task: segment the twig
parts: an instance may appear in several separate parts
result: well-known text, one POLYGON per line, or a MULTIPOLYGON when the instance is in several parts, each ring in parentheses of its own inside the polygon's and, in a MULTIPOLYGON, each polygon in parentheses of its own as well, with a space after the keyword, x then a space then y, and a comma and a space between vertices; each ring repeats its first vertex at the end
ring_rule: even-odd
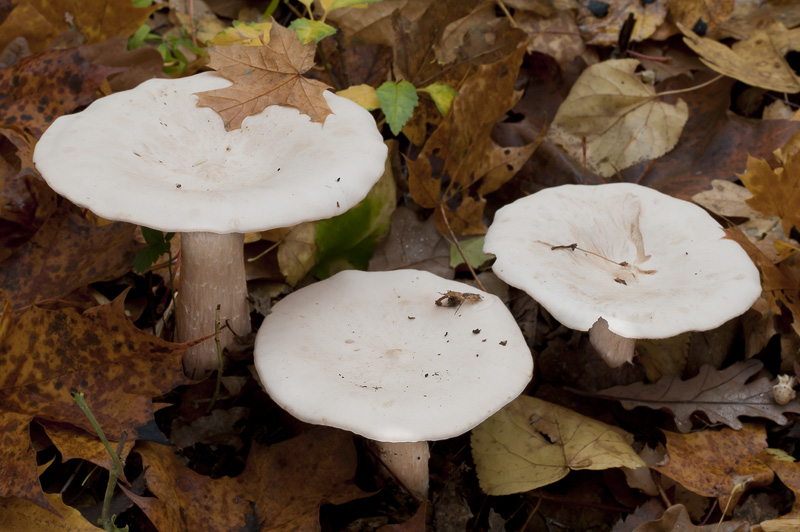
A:
POLYGON ((215 390, 206 413, 210 413, 215 403, 219 396, 221 388, 221 379, 223 371, 223 361, 222 350, 220 340, 220 314, 221 306, 218 304, 216 308, 215 327, 215 342, 217 351, 218 363, 218 370, 216 378, 215 390))
POLYGON ((518 28, 518 25, 509 11, 503 0, 496 0, 496 4, 498 5, 505 15, 509 20, 513 28, 518 28))
POLYGON ((112 448, 102 429, 86 403, 85 398, 83 393, 73 389, 70 393, 72 398, 92 425, 101 441, 112 459, 112 465, 109 471, 109 477, 103 503, 101 517, 101 523, 105 532, 128 532, 128 525, 123 529, 117 528, 115 524, 115 516, 111 516, 111 503, 118 479, 122 474, 124 470, 124 465, 120 457, 127 439, 127 434, 124 429, 116 451, 112 448))
POLYGON ((442 202, 439 206, 444 222, 450 234, 457 249, 479 287, 483 292, 489 292, 478 277, 460 245, 457 238, 450 225, 442 202))

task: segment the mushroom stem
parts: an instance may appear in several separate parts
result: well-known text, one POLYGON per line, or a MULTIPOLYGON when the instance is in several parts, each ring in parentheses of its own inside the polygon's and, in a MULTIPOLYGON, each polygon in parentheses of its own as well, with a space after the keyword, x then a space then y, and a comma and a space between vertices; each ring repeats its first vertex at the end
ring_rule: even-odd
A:
POLYGON ((429 482, 428 471, 428 464, 430 453, 427 441, 415 442, 383 442, 373 441, 374 445, 383 464, 412 495, 419 500, 423 500, 427 498, 429 482))
MULTIPOLYGON (((180 281, 176 316, 179 341, 187 341, 213 333, 216 316, 216 306, 220 305, 220 324, 230 326, 220 331, 220 343, 223 348, 232 344, 235 335, 247 335, 251 330, 249 316, 243 252, 243 235, 238 233, 222 234, 203 232, 186 232, 181 234, 182 254, 180 281)), ((219 367, 215 341, 208 340, 186 350, 183 361, 185 374, 192 378, 203 378, 219 367)))
POLYGON ((632 362, 635 349, 635 339, 620 336, 610 331, 608 324, 603 318, 599 318, 589 330, 589 339, 591 344, 600 355, 609 367, 614 368, 618 367, 627 362, 632 362))

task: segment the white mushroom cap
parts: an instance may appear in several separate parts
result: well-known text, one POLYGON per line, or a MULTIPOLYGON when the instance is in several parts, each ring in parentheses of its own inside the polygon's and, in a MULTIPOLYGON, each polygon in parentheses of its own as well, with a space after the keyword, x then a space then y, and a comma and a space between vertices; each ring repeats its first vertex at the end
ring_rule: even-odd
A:
POLYGON ((221 117, 213 109, 197 107, 195 93, 227 87, 232 83, 217 73, 208 72, 176 80, 155 79, 142 83, 137 88, 103 97, 78 114, 60 117, 49 127, 35 148, 34 162, 51 187, 74 203, 108 219, 131 222, 166 231, 203 231, 221 233, 260 231, 339 215, 360 201, 383 173, 387 150, 370 114, 352 101, 326 92, 325 97, 333 112, 323 124, 310 122, 309 117, 290 107, 270 106, 258 115, 246 117, 240 130, 226 131, 221 117))
POLYGON ((302 421, 345 429, 377 441, 410 442, 450 438, 470 430, 520 394, 532 376, 533 364, 531 354, 513 317, 498 297, 422 271, 400 270, 389 272, 346 271, 297 291, 276 304, 258 332, 255 345, 255 364, 264 388, 279 405, 302 421), (436 306, 435 301, 448 291, 478 293, 482 299, 455 307, 436 306))
POLYGON ((639 185, 618 183, 595 186, 567 185, 546 189, 499 209, 486 237, 484 251, 498 256, 492 270, 504 281, 527 292, 565 326, 578 330, 588 330, 602 317, 611 332, 627 338, 667 338, 687 331, 711 329, 746 311, 761 294, 758 271, 743 249, 733 241, 725 238, 724 230, 700 207, 639 185), (577 243, 577 249, 551 249, 577 243))

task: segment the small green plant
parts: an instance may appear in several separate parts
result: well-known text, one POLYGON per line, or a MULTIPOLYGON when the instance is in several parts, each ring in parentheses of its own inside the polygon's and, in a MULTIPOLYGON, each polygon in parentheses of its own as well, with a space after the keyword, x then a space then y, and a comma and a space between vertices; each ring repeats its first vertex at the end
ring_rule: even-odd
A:
POLYGON ((156 48, 162 56, 164 63, 163 71, 168 75, 184 72, 190 61, 180 48, 188 50, 199 55, 206 55, 205 51, 194 43, 191 37, 184 27, 179 28, 179 33, 175 35, 160 35, 153 33, 148 25, 144 24, 129 38, 128 49, 131 50, 145 46, 152 43, 157 43, 156 48))

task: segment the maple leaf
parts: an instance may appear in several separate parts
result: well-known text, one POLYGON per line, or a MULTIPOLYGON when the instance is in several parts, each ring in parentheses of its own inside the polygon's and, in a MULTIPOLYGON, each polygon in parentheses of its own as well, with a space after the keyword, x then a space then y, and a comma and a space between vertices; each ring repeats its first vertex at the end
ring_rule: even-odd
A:
POLYGON ((186 345, 170 343, 137 329, 124 315, 124 294, 109 304, 93 308, 81 314, 74 309, 50 310, 32 307, 15 317, 7 303, 0 319, 0 455, 0 496, 18 496, 44 507, 50 506, 41 489, 36 468, 36 453, 30 443, 30 423, 34 418, 72 424, 94 434, 94 429, 70 395, 70 388, 85 391, 87 401, 96 419, 110 439, 119 439, 124 429, 131 439, 164 439, 155 427, 153 415, 156 408, 151 399, 187 382, 182 370, 182 355, 186 345))
POLYGON ((742 425, 738 418, 744 416, 767 418, 782 426, 789 421, 781 412, 800 413, 800 404, 794 403, 779 405, 773 401, 770 379, 760 378, 752 382, 746 382, 763 367, 759 360, 751 359, 733 365, 723 370, 717 370, 709 365, 704 365, 696 376, 685 381, 675 376, 663 377, 653 384, 639 382, 626 386, 617 386, 598 392, 597 396, 618 401, 627 409, 638 407, 667 410, 674 416, 677 427, 683 432, 688 432, 692 427, 691 417, 697 411, 705 412, 711 423, 723 423, 734 429, 741 429, 742 425))
POLYGON ((259 113, 272 104, 290 106, 311 117, 311 121, 322 122, 332 112, 322 94, 329 87, 324 83, 301 76, 313 66, 315 50, 314 44, 302 45, 296 33, 273 22, 269 42, 263 46, 246 46, 239 43, 209 49, 210 66, 234 83, 229 87, 199 93, 198 105, 211 108, 221 115, 228 130, 239 129, 245 117, 259 113))
POLYGON ((784 234, 789 235, 792 227, 800 228, 800 180, 800 154, 790 154, 787 159, 783 168, 775 172, 764 159, 758 159, 748 156, 746 173, 736 175, 753 195, 751 199, 746 200, 747 205, 766 216, 779 216, 784 234))

